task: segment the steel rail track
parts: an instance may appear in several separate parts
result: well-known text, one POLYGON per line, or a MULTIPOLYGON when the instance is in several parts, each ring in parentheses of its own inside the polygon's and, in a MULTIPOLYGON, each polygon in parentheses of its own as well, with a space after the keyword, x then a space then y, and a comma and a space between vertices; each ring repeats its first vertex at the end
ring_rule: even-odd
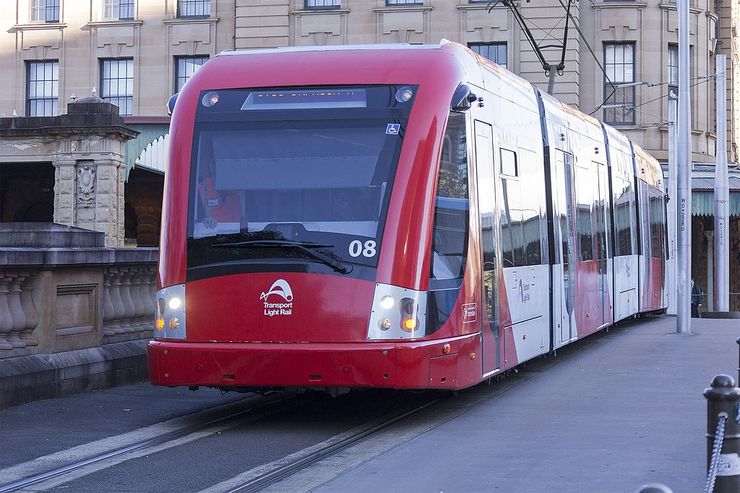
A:
POLYGON ((199 423, 168 432, 153 438, 147 439, 87 458, 83 460, 37 474, 6 484, 0 484, 0 493, 7 493, 65 475, 96 463, 132 452, 154 447, 186 436, 218 424, 222 424, 232 420, 240 419, 250 414, 265 413, 281 406, 287 401, 294 399, 296 395, 292 395, 275 399, 270 402, 234 412, 199 423))
POLYGON ((228 490, 228 493, 252 493, 278 482, 294 474, 309 465, 334 454, 376 433, 401 420, 440 402, 443 398, 439 398, 391 416, 379 423, 359 431, 339 441, 324 447, 294 461, 271 470, 233 489, 228 490))

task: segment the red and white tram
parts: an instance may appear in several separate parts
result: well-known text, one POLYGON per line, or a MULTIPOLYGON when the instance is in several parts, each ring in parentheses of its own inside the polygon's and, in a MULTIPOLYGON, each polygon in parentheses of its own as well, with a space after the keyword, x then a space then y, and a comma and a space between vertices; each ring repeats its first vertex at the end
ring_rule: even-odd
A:
POLYGON ((148 344, 150 378, 157 385, 207 386, 228 389, 308 388, 341 389, 367 387, 461 389, 627 318, 665 309, 665 197, 659 163, 619 132, 538 91, 531 84, 454 42, 431 46, 358 46, 281 49, 224 53, 207 62, 178 95, 172 120, 170 161, 165 184, 155 339, 148 344))

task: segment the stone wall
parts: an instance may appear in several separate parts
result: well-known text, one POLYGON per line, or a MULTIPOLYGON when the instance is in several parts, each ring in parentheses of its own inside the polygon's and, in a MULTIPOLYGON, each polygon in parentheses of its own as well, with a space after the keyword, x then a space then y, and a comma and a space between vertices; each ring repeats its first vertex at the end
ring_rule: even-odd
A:
POLYGON ((122 382, 120 372, 124 373, 126 382, 146 378, 145 347, 153 332, 155 276, 157 248, 108 248, 104 246, 104 234, 56 224, 38 223, 0 223, 0 407, 45 397, 53 397, 65 392, 85 390, 122 382))

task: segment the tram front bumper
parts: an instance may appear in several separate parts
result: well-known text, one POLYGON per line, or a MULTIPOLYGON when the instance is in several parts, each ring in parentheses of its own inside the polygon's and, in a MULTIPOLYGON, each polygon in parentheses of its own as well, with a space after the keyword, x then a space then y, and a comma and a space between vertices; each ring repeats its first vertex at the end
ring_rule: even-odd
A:
POLYGON ((349 387, 406 388, 456 388, 457 350, 443 354, 442 347, 453 344, 456 349, 461 340, 440 340, 393 343, 196 343, 161 340, 150 341, 147 350, 151 384, 169 386, 204 386, 224 388, 349 387), (437 378, 441 368, 446 377, 437 378))

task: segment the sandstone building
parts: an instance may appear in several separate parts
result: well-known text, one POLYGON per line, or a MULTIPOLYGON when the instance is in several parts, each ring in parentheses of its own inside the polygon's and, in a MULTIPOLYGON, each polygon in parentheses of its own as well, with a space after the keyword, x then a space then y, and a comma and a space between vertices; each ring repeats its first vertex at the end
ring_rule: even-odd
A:
MULTIPOLYGON (((204 62, 223 50, 254 49, 285 46, 387 43, 438 43, 442 38, 458 41, 547 90, 549 80, 541 61, 557 66, 553 95, 619 128, 664 163, 668 155, 668 92, 678 88, 678 18, 675 0, 594 0, 570 3, 566 0, 532 0, 514 3, 516 11, 503 3, 484 0, 5 0, 0 15, 0 68, 4 75, 4 91, 0 92, 0 117, 49 117, 67 113, 69 103, 92 95, 117 106, 126 126, 139 135, 114 149, 106 149, 121 166, 121 190, 125 190, 123 232, 114 244, 157 245, 168 123, 164 104, 204 62), (526 26, 536 44, 542 47, 541 59, 529 43, 526 26), (517 10, 524 22, 517 21, 517 10)), ((716 53, 727 54, 728 160, 736 163, 740 130, 739 86, 735 84, 740 66, 736 35, 738 3, 725 0, 690 0, 692 162, 710 165, 716 152, 714 74, 716 53)), ((37 157, 15 160, 11 151, 0 154, 0 221, 56 221, 76 227, 82 224, 56 210, 54 196, 75 186, 59 181, 77 179, 63 168, 70 165, 37 157)), ((706 211, 694 209, 696 230, 709 229, 706 211)), ((731 212, 738 212, 740 201, 731 200, 731 212)), ((91 156, 79 155, 74 159, 89 160, 91 156)), ((31 145, 15 141, 13 146, 31 145)))

